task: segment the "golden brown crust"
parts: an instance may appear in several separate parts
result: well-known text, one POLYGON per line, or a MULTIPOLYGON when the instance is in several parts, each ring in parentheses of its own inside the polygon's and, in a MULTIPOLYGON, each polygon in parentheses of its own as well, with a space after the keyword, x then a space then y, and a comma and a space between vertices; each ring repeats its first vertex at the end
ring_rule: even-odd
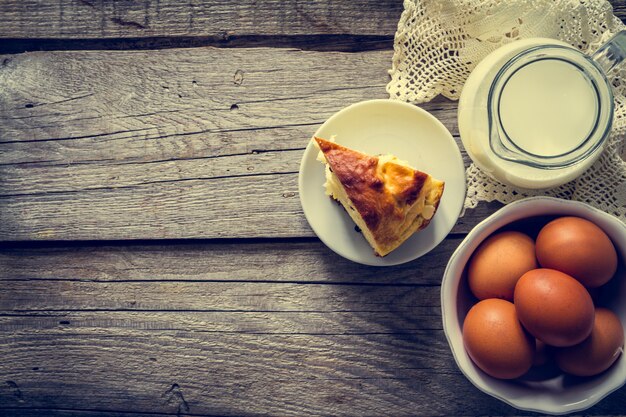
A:
POLYGON ((361 153, 329 141, 316 137, 315 139, 331 170, 343 186, 348 197, 370 231, 376 243, 375 249, 379 255, 384 256, 399 245, 416 231, 428 226, 430 219, 420 218, 421 212, 414 213, 412 218, 408 218, 416 205, 425 203, 437 207, 443 191, 443 183, 432 179, 428 174, 394 162, 387 162, 379 167, 379 158, 361 153), (417 201, 426 185, 432 186, 436 182, 435 186, 425 197, 425 202, 417 201))
POLYGON ((375 175, 378 162, 378 158, 362 154, 331 142, 315 138, 332 170, 344 187, 348 196, 370 229, 376 231, 382 216, 393 214, 393 205, 388 203, 382 180, 375 175))

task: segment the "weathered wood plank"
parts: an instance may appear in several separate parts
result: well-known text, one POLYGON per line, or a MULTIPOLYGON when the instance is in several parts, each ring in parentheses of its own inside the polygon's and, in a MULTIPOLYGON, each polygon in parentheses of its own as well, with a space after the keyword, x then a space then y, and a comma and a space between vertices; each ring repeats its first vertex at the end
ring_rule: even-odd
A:
POLYGON ((304 242, 275 240, 251 243, 239 242, 219 242, 199 244, 91 246, 87 245, 65 247, 37 248, 3 248, 0 252, 0 283, 6 280, 31 282, 39 280, 72 280, 105 282, 120 281, 154 281, 205 282, 214 281, 287 282, 380 285, 396 284, 439 285, 449 256, 462 240, 461 236, 446 239, 432 251, 419 259, 405 264, 385 268, 384 275, 380 270, 351 262, 337 255, 316 239, 304 242))
MULTIPOLYGON (((302 152, 313 132, 326 118, 350 103, 383 96, 390 51, 353 54, 272 49, 231 49, 199 48, 167 51, 35 53, 0 57, 0 100, 0 204, 1 240, 84 239, 120 239, 313 236, 303 218, 297 195, 297 174, 302 152)), ((456 103, 441 99, 424 106, 456 134, 456 103)), ((478 218, 491 211, 489 207, 477 214, 478 218)), ((468 230, 461 224, 455 231, 468 230)))
POLYGON ((42 281, 35 285, 29 281, 3 281, 3 291, 12 296, 0 298, 0 311, 26 311, 89 310, 116 311, 120 310, 171 311, 300 311, 384 311, 411 312, 424 308, 427 315, 438 308, 440 296, 438 287, 408 286, 380 286, 277 283, 221 282, 89 282, 61 281, 42 281))
MULTIPOLYGON (((297 174, 254 176, 214 180, 192 179, 185 181, 156 183, 138 187, 96 189, 75 193, 47 193, 28 195, 6 196, 0 198, 0 221, 3 225, 0 238, 7 241, 35 240, 102 239, 139 239, 203 238, 295 237, 315 236, 304 217, 298 197, 297 174), (237 196, 233 199, 229 192, 237 196)), ((484 204, 466 214, 454 228, 452 232, 466 232, 491 213, 500 204, 484 204)))
MULTIPOLYGON (((38 407, 103 410, 130 410, 141 412, 235 415, 269 414, 274 415, 482 415, 520 415, 517 411, 477 391, 457 370, 441 331, 414 331, 404 334, 313 335, 291 334, 215 334, 174 329, 157 331, 139 330, 142 318, 130 328, 73 328, 62 325, 55 329, 39 329, 36 325, 25 326, 0 341, 0 350, 3 354, 0 370, 5 380, 0 388, 0 407, 38 407)), ((626 399, 626 389, 620 389, 584 415, 620 415, 620 406, 626 399)))
POLYGON ((157 238, 183 237, 187 238, 220 237, 286 236, 311 235, 298 202, 296 174, 268 176, 235 178, 207 181, 200 179, 152 184, 145 187, 108 188, 77 193, 56 193, 19 196, 8 196, 0 198, 0 221, 3 225, 0 235, 3 240, 157 238))
MULTIPOLYGON (((52 417, 74 417, 78 416, 97 417, 170 417, 175 416, 179 417, 187 414, 175 412, 167 413, 137 413, 129 411, 117 411, 87 410, 83 409, 77 410, 73 410, 54 408, 2 408, 2 415, 5 417, 39 417, 43 416, 52 417)), ((212 417, 205 413, 204 417, 212 417)))
MULTIPOLYGON (((2 408, 2 415, 5 417, 38 417, 42 416, 53 417, 74 417, 78 416, 99 417, 163 417, 182 416, 186 414, 179 413, 140 413, 116 411, 88 410, 75 410, 47 408, 2 408)), ((204 416, 209 417, 209 415, 204 416)))
POLYGON ((263 48, 238 49, 195 48, 158 51, 89 51, 34 53, 0 56, 0 77, 3 127, 0 138, 2 143, 24 141, 62 141, 81 139, 109 143, 108 155, 121 140, 129 149, 147 151, 148 155, 158 147, 164 150, 181 142, 188 145, 177 151, 188 157, 194 156, 191 151, 201 152, 204 148, 195 149, 196 142, 208 141, 215 147, 221 137, 228 143, 229 134, 233 132, 239 137, 249 131, 248 142, 256 130, 318 125, 339 109, 354 102, 370 98, 384 98, 391 51, 379 51, 355 54, 263 48))
POLYGON ((160 332, 123 331, 116 334, 102 334, 100 329, 75 333, 36 331, 16 332, 0 341, 4 359, 0 366, 4 380, 0 390, 0 404, 7 406, 67 408, 106 410, 132 410, 138 412, 187 412, 192 414, 243 415, 261 414, 280 415, 460 415, 462 410, 468 414, 487 408, 504 415, 509 408, 477 392, 455 367, 448 357, 446 341, 441 332, 416 333, 405 335, 287 335, 225 334, 215 335, 180 331, 160 332), (471 397, 484 399, 482 403, 464 404, 463 398, 471 397), (177 393, 169 400, 171 391, 177 393), (15 396, 16 388, 22 396, 15 396))
MULTIPOLYGON (((80 162, 85 156, 85 147, 97 147, 90 156, 111 153, 111 146, 117 146, 122 153, 116 159, 149 159, 152 155, 189 157, 250 152, 255 149, 283 149, 276 144, 302 148, 317 126, 338 110, 352 103, 373 98, 388 98, 385 90, 392 51, 376 51, 357 53, 318 52, 265 48, 238 49, 196 48, 159 51, 104 51, 44 52, 0 56, 1 112, 2 127, 0 141, 1 145, 38 142, 72 141, 65 158, 59 158, 53 148, 30 151, 48 153, 46 160, 80 162), (250 136, 258 137, 263 140, 251 141, 250 136)), ((456 103, 445 99, 421 105, 437 116, 453 134, 458 134, 456 123, 456 103)), ((16 162, 33 161, 19 158, 16 162)))
POLYGON ((613 8, 613 11, 615 15, 623 21, 626 21, 626 3, 622 0, 609 0, 613 8))
POLYGON ((267 0, 251 2, 234 2, 226 0, 198 0, 191 2, 164 0, 137 2, 82 1, 64 0, 46 3, 16 0, 0 1, 0 14, 3 18, 0 34, 1 38, 115 38, 199 36, 221 39, 238 36, 256 35, 343 34, 394 35, 402 9, 402 2, 391 0, 371 0, 356 2, 298 1, 267 0))
MULTIPOLYGON (((162 0, 139 2, 110 2, 90 0, 62 0, 46 3, 16 0, 4 0, 0 5, 0 14, 3 18, 3 24, 0 28, 0 38, 42 38, 71 39, 165 37, 205 37, 209 41, 225 42, 232 38, 260 35, 272 36, 315 35, 342 34, 393 36, 403 7, 401 1, 387 0, 380 1, 372 0, 356 2, 330 2, 318 0, 305 1, 295 0, 288 1, 268 0, 249 2, 233 2, 225 0, 196 0, 190 3, 173 0, 162 0)), ((616 16, 626 20, 626 10, 622 0, 610 0, 616 16)))
POLYGON ((34 327, 40 332, 56 332, 61 330, 65 333, 92 331, 94 329, 106 329, 106 334, 114 335, 130 329, 155 334, 162 332, 214 333, 218 338, 221 333, 235 334, 239 333, 275 335, 287 334, 314 335, 406 334, 421 331, 442 331, 441 317, 434 308, 419 308, 407 314, 396 311, 322 311, 318 312, 306 311, 189 311, 90 311, 60 310, 56 311, 4 312, 0 313, 0 331, 6 334, 17 332, 25 332, 34 327))

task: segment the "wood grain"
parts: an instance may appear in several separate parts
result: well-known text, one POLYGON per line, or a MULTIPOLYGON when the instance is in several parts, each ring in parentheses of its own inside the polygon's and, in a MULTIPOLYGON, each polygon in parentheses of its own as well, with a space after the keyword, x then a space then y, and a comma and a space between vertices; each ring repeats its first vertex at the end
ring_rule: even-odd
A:
MULTIPOLYGON (((53 2, 7 0, 0 2, 0 51, 53 50, 59 51, 0 55, 0 416, 201 416, 278 415, 510 416, 527 415, 479 391, 458 371, 441 326, 440 283, 449 256, 472 227, 502 205, 486 202, 459 219, 452 233, 434 251, 410 263, 384 269, 358 265, 337 256, 316 238, 305 221, 298 198, 297 170, 309 137, 326 118, 345 106, 366 99, 385 98, 393 35, 403 6, 401 1, 332 2, 317 0, 235 2, 220 0, 117 2, 98 0, 60 0, 53 2)), ((441 98, 422 106, 440 119, 458 140, 456 103, 441 98)), ((623 415, 626 388, 619 389, 584 415, 623 415)), ((612 1, 617 16, 626 17, 623 1, 612 1)))
MULTIPOLYGON (((228 45, 243 37, 243 43, 234 42, 238 46, 260 42, 259 38, 268 37, 263 43, 267 45, 280 45, 286 37, 325 35, 342 35, 342 38, 326 38, 326 43, 342 43, 351 35, 376 35, 390 40, 395 34, 397 23, 403 10, 402 1, 388 0, 370 0, 355 2, 343 1, 329 2, 321 0, 301 1, 264 0, 252 2, 233 2, 226 0, 195 0, 189 3, 172 0, 149 0, 142 2, 108 2, 100 0, 62 0, 46 3, 17 0, 5 0, 0 3, 0 15, 4 18, 0 30, 0 38, 73 40, 78 39, 112 39, 127 40, 125 45, 119 41, 116 47, 135 48, 141 46, 163 48, 187 43, 191 46, 210 45, 228 45), (136 43, 137 38, 150 38, 148 43, 136 43), (199 38, 199 42, 193 42, 190 38, 199 38), (164 37, 173 38, 163 42, 164 37)), ((609 0, 617 17, 626 21, 626 9, 623 0, 609 0)), ((107 48, 107 43, 93 44, 86 43, 92 47, 107 48)), ((375 40, 378 45, 390 47, 391 43, 375 40)), ((52 43, 58 49, 63 49, 63 43, 52 43)), ((323 39, 313 40, 316 45, 323 45, 323 39)), ((81 47, 81 43, 70 43, 74 48, 81 47)), ((38 48, 36 43, 27 43, 30 47, 38 48)), ((352 43, 366 40, 355 38, 352 43)))
POLYGON ((226 0, 196 0, 192 2, 182 2, 174 0, 164 0, 133 2, 115 2, 95 0, 62 0, 46 3, 16 0, 6 0, 0 3, 0 13, 3 23, 0 29, 0 38, 116 38, 201 36, 219 39, 249 35, 352 34, 393 35, 402 10, 402 2, 391 0, 369 0, 357 2, 329 2, 320 0, 292 1, 266 0, 251 2, 234 2, 226 0))
POLYGON ((317 283, 363 285, 418 285, 431 286, 440 284, 449 256, 460 243, 462 236, 450 236, 431 252, 416 260, 400 265, 381 269, 353 263, 337 255, 316 239, 299 240, 229 241, 139 245, 120 242, 117 246, 88 244, 48 247, 5 247, 0 252, 0 284, 6 280, 30 283, 40 280, 49 280, 112 283, 117 281, 132 282, 253 282, 276 283, 317 283))
MULTIPOLYGON (((250 414, 311 415, 381 413, 412 414, 424 398, 473 390, 451 363, 439 317, 439 287, 432 284, 436 270, 407 279, 427 284, 390 283, 395 278, 375 277, 371 268, 368 277, 356 277, 347 264, 319 265, 320 259, 304 253, 319 253, 319 243, 301 243, 286 253, 284 244, 272 242, 222 247, 216 244, 171 246, 22 248, 3 251, 1 259, 4 297, 0 295, 0 331, 9 336, 0 341, 0 351, 5 352, 0 371, 7 381, 0 393, 0 406, 56 409, 129 410, 145 412, 233 415, 250 414)), ((455 413, 455 407, 432 401, 430 406, 421 405, 418 414, 455 413)))
MULTIPOLYGON (((7 335, 0 340, 0 373, 5 380, 0 386, 0 411, 18 412, 21 408, 97 412, 128 410, 139 412, 202 415, 363 415, 472 416, 490 409, 490 415, 517 415, 524 414, 476 390, 457 369, 440 326, 438 286, 408 285, 344 285, 249 282, 244 283, 183 281, 115 282, 91 282, 75 271, 73 279, 4 280, 3 290, 12 297, 0 298, 0 332, 7 335)), ((612 415, 626 400, 626 389, 620 389, 589 411, 589 415, 612 415)), ((138 256, 129 270, 139 270, 153 263, 138 256)), ((68 264, 72 264, 71 251, 67 251, 68 264)), ((40 277, 48 274, 42 267, 40 277)))
MULTIPOLYGON (((73 410, 53 408, 33 408, 29 409, 25 408, 2 408, 2 415, 6 417, 38 417, 42 416, 69 417, 83 416, 92 417, 165 417, 189 415, 190 414, 174 413, 140 413, 129 411, 114 411, 92 410, 73 410)), ((205 414, 205 416, 210 416, 209 414, 205 414)))
POLYGON ((12 297, 0 300, 0 311, 42 311, 81 310, 112 311, 134 309, 149 311, 166 310, 255 311, 367 311, 374 312, 389 309, 400 312, 411 312, 423 306, 428 314, 432 312, 430 307, 439 305, 439 287, 405 286, 358 286, 342 284, 335 285, 290 283, 202 282, 191 282, 183 285, 179 282, 85 282, 56 280, 51 282, 41 282, 35 285, 28 281, 8 281, 2 286, 12 297))
MULTIPOLYGON (((460 373, 450 359, 446 342, 441 332, 414 332, 407 334, 322 335, 213 333, 191 332, 184 330, 159 331, 101 328, 73 330, 62 325, 56 330, 36 330, 29 326, 0 341, 5 359, 0 367, 6 381, 0 389, 0 407, 9 406, 107 410, 133 410, 137 412, 164 412, 199 415, 383 415, 471 415, 487 406, 497 414, 511 413, 510 408, 482 394, 477 396, 474 388, 460 373), (480 403, 464 404, 463 397, 480 398, 480 403)), ((612 395, 617 401, 624 398, 619 392, 612 395)), ((606 402, 601 410, 611 410, 606 402)))
MULTIPOLYGON (((387 97, 385 90, 392 51, 365 52, 361 54, 308 52, 290 49, 256 48, 246 49, 193 48, 158 51, 102 51, 35 53, 1 56, 0 81, 2 87, 3 119, 2 143, 66 140, 97 137, 89 142, 125 142, 123 147, 149 153, 157 138, 167 150, 168 143, 180 144, 184 141, 191 141, 187 148, 177 149, 188 157, 194 157, 193 138, 215 138, 211 142, 215 148, 220 135, 264 129, 286 128, 318 125, 339 109, 358 100, 387 97)), ((310 133, 304 138, 296 138, 301 147, 310 138, 310 133)), ((252 132, 246 135, 250 148, 251 138, 252 132)), ((266 134, 264 144, 272 136, 266 134)), ((124 154, 117 159, 129 158, 124 154)))
MULTIPOLYGON (((0 369, 7 382, 0 389, 0 407, 51 408, 105 410, 132 410, 136 412, 177 412, 179 403, 173 405, 162 396, 172 390, 181 391, 191 415, 232 415, 330 415, 478 415, 488 409, 491 415, 520 415, 517 411, 477 391, 457 370, 441 330, 425 328, 428 318, 417 313, 404 317, 391 309, 386 312, 347 311, 342 313, 222 312, 56 312, 43 315, 0 315, 0 330, 10 334, 0 342, 0 350, 5 352, 0 369)), ((584 415, 613 415, 626 398, 626 391, 621 388, 584 415)))
MULTIPOLYGON (((385 86, 391 51, 375 51, 356 54, 263 48, 243 49, 196 48, 159 51, 30 53, 0 57, 0 100, 0 220, 3 224, 0 240, 58 240, 283 237, 313 236, 303 216, 298 197, 297 174, 304 147, 317 127, 335 112, 349 104, 371 98, 386 98, 385 86)), ((422 106, 438 117, 456 135, 456 103, 442 99, 422 106)), ((477 212, 478 217, 491 211, 490 207, 477 212)), ((468 231, 461 223, 455 231, 468 231)))

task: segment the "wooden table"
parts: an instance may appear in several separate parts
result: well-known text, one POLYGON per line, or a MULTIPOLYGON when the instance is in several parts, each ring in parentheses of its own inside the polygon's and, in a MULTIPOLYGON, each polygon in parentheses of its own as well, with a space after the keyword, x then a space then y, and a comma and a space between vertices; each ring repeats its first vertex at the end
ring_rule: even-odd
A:
MULTIPOLYGON (((442 330, 439 295, 441 278, 449 256, 472 227, 499 207, 499 203, 483 204, 461 217, 446 240, 428 255, 407 264, 383 269, 354 264, 332 253, 315 236, 305 220, 298 198, 297 177, 303 150, 316 127, 342 107, 366 99, 385 98, 395 30, 403 6, 399 0, 332 1, 145 1, 61 0, 53 2, 5 0, 0 3, 0 327, 0 416, 322 415, 420 416, 527 415, 477 390, 457 369, 442 330)), ((622 388, 589 410, 584 415, 623 415, 626 411, 626 388, 622 388)), ((458 139, 455 102, 439 99, 421 106, 436 115, 458 139)), ((624 1, 613 1, 615 13, 626 18, 624 1)))

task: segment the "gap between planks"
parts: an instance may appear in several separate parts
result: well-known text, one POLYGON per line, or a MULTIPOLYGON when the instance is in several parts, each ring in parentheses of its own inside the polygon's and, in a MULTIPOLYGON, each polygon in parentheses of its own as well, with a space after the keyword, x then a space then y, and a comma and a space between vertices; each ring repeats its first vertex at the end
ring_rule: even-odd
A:
POLYGON ((71 39, 55 39, 43 38, 39 39, 5 38, 0 43, 0 54, 16 54, 34 51, 90 51, 157 50, 179 48, 197 48, 206 47, 229 48, 256 48, 261 47, 284 48, 293 48, 305 51, 332 52, 360 52, 382 50, 389 50, 393 48, 393 35, 368 35, 330 34, 328 35, 261 35, 239 36, 218 36, 196 37, 192 36, 176 37, 120 38, 100 39, 75 38, 71 39))

